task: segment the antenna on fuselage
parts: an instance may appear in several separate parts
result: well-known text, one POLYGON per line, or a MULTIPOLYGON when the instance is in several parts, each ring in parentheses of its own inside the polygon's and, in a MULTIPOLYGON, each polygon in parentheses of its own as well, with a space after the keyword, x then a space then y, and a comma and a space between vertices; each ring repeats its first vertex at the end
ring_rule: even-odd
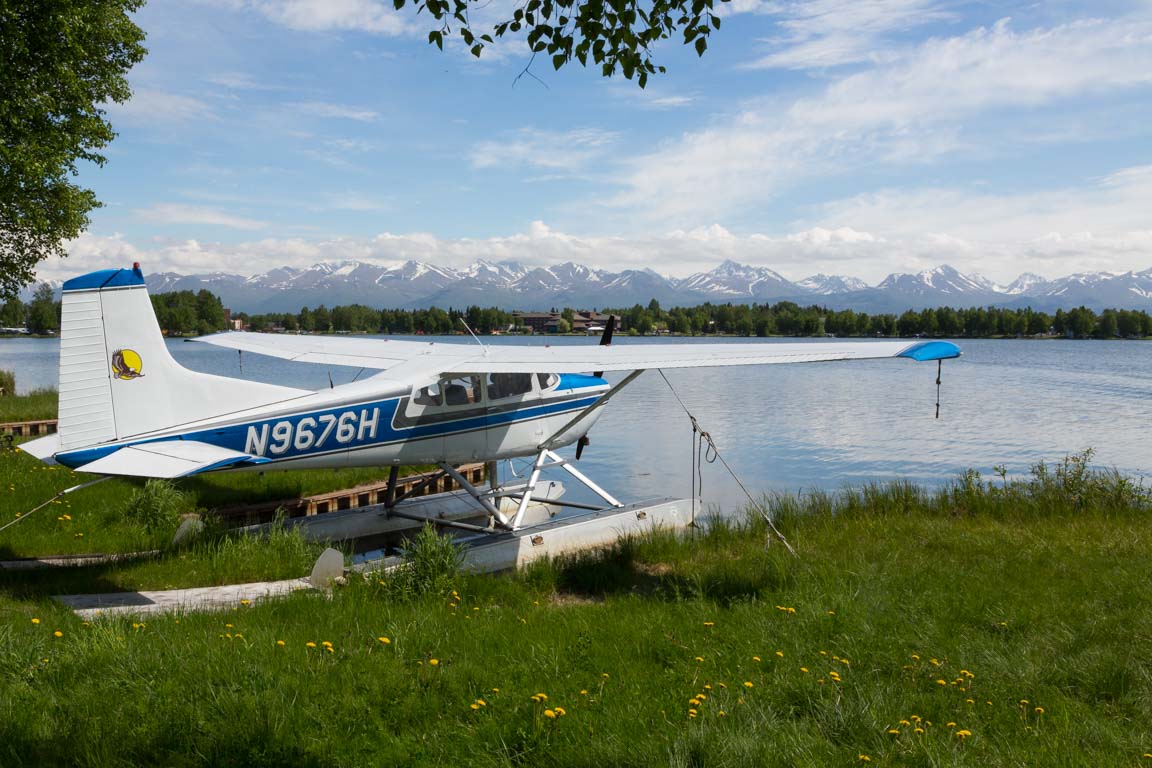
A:
POLYGON ((487 353, 487 348, 469 326, 465 320, 463 316, 458 316, 461 323, 474 339, 481 347, 487 353))

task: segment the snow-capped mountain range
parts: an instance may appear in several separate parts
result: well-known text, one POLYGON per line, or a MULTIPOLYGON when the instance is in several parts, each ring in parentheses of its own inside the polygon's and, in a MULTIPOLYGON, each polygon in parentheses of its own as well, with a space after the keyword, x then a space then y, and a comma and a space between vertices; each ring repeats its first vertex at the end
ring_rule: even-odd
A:
POLYGON ((1049 280, 1027 272, 1005 287, 975 274, 964 274, 946 265, 914 274, 892 274, 873 287, 854 277, 819 274, 793 282, 771 269, 726 261, 711 270, 681 278, 665 277, 650 269, 613 272, 573 263, 532 267, 514 261, 496 262, 479 261, 461 270, 412 261, 394 265, 350 261, 318 264, 305 269, 282 267, 249 277, 223 273, 184 276, 169 272, 146 276, 152 292, 209 289, 221 297, 227 307, 248 312, 297 311, 303 306, 357 304, 394 308, 496 306, 511 309, 536 310, 568 306, 578 308, 622 307, 657 299, 663 306, 688 306, 708 302, 776 302, 784 300, 871 312, 894 312, 938 306, 1028 306, 1045 310, 1083 306, 1152 309, 1152 269, 1121 274, 1085 273, 1049 280))

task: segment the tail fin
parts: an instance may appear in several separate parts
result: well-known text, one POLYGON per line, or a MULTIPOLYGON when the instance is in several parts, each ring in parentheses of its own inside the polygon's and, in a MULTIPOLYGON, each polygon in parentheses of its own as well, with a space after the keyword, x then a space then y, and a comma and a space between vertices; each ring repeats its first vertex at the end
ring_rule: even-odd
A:
POLYGON ((69 280, 63 284, 58 429, 61 450, 70 450, 162 430, 304 395, 307 391, 204 374, 184 369, 170 356, 156 318, 138 263, 131 269, 103 270, 69 280))

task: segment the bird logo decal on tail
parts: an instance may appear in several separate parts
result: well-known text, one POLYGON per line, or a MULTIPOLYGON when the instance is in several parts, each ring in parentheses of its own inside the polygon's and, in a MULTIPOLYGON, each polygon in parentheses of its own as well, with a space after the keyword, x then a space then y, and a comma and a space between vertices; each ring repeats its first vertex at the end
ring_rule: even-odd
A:
POLYGON ((134 350, 125 348, 114 351, 111 360, 111 367, 115 378, 123 380, 132 380, 143 376, 142 370, 142 361, 140 355, 134 350))

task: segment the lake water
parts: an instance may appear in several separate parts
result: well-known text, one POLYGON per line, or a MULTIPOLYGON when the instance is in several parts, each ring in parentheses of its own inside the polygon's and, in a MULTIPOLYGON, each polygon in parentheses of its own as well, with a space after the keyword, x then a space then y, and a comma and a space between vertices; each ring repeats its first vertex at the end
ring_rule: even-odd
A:
MULTIPOLYGON (((1152 421, 1152 346, 1139 342, 977 340, 960 342, 965 357, 944 363, 940 419, 934 418, 936 364, 894 360, 666 371, 668 381, 715 441, 726 460, 754 494, 776 490, 834 489, 867 481, 904 478, 929 486, 949 481, 970 466, 988 474, 998 464, 1019 475, 1039 460, 1053 461, 1086 448, 1095 449, 1094 463, 1144 478, 1152 473, 1147 430, 1152 421)), ((687 496, 691 488, 691 425, 661 373, 650 370, 607 405, 579 467, 624 501, 660 496, 687 496)), ((41 339, 0 339, 0 368, 16 371, 18 390, 56 385, 58 341, 41 339)), ((337 385, 370 374, 356 369, 298 364, 249 354, 243 357, 243 377, 312 388, 328 386, 329 373, 337 385)), ((190 369, 241 377, 238 353, 202 344, 169 341, 173 356, 190 369)), ((704 467, 703 488, 705 501, 732 509, 745 498, 719 462, 704 467)), ((552 338, 551 344, 592 344, 596 339, 552 338)), ((658 340, 621 338, 618 345, 651 343, 658 340)), ((783 340, 746 339, 743 343, 773 344, 783 340)), ((525 339, 495 339, 491 343, 525 343, 525 339)), ((677 343, 708 343, 703 339, 671 339, 677 343)))

